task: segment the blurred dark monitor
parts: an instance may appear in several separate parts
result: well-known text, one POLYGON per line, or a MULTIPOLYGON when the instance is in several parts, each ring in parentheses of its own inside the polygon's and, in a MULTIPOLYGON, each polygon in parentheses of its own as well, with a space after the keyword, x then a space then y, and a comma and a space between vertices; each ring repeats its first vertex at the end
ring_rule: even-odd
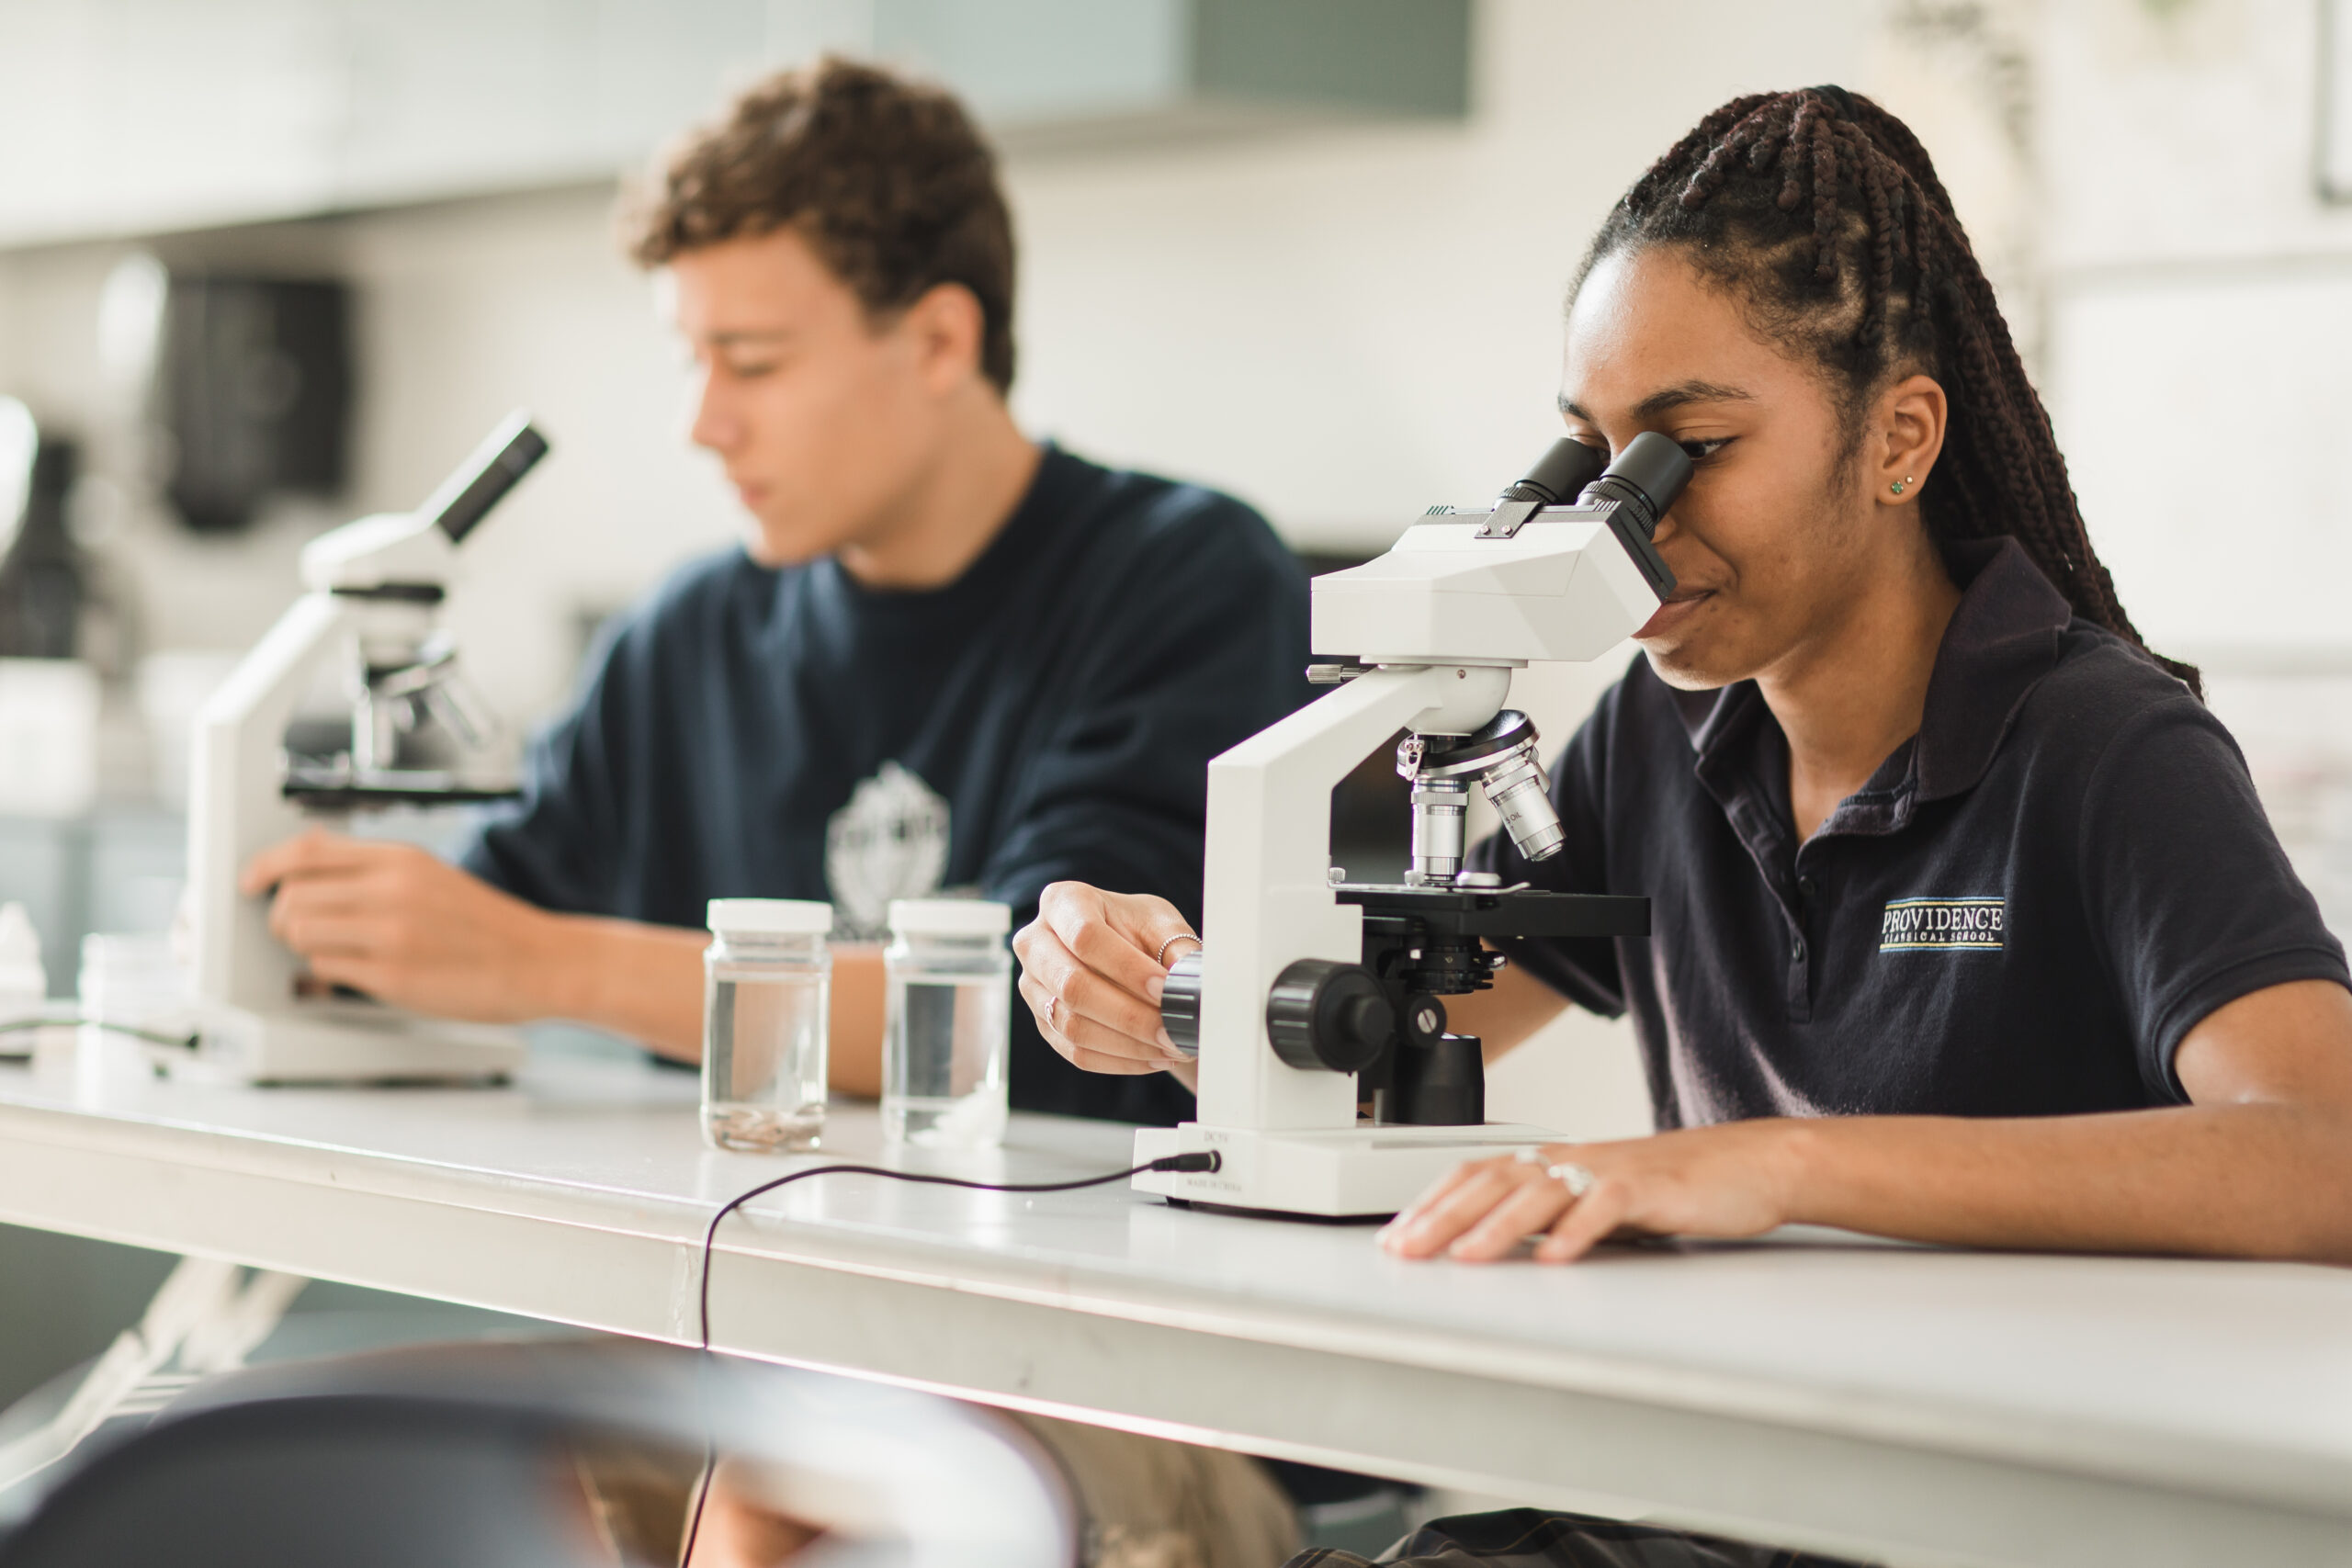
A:
POLYGON ((156 364, 155 414, 169 440, 165 494, 189 528, 209 535, 245 527, 267 496, 288 492, 334 494, 345 483, 352 385, 348 289, 340 282, 176 275, 170 282, 156 364))

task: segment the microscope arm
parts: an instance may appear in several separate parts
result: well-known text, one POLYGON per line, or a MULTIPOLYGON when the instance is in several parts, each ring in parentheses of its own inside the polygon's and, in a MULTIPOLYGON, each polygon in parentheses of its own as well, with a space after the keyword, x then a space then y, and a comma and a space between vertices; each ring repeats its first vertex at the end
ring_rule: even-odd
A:
POLYGON ((236 886, 243 864, 262 848, 301 830, 303 816, 275 786, 283 773, 283 737, 322 662, 337 652, 346 611, 332 593, 313 592, 299 597, 204 705, 196 725, 188 825, 194 992, 207 1001, 246 1007, 284 1005, 295 974, 294 958, 268 933, 266 901, 243 897, 236 886))
POLYGON ((1295 958, 1318 957, 1353 963, 1362 952, 1362 911, 1336 901, 1328 876, 1330 788, 1400 729, 1440 734, 1470 734, 1500 711, 1512 676, 1510 665, 1452 664, 1376 668, 1215 759, 1210 764, 1198 1120, 1215 1125, 1267 1128, 1346 1128, 1354 1122, 1357 1086, 1349 1075, 1296 1069, 1282 1062, 1267 1042, 1266 1001, 1275 978, 1295 958))

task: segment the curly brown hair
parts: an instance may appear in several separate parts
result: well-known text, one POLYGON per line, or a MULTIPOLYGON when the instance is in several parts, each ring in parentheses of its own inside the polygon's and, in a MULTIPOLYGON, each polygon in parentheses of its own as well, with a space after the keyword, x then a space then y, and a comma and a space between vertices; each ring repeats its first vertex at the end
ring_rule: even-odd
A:
POLYGON ((1009 210, 999 184, 995 156, 957 99, 946 91, 857 62, 829 56, 809 66, 776 73, 739 95, 719 122, 696 130, 667 155, 650 186, 625 201, 622 220, 626 249, 641 266, 661 266, 685 251, 789 228, 802 237, 874 317, 888 317, 943 283, 961 286, 977 299, 984 319, 980 370, 1001 394, 1013 378, 1014 248, 1009 210))

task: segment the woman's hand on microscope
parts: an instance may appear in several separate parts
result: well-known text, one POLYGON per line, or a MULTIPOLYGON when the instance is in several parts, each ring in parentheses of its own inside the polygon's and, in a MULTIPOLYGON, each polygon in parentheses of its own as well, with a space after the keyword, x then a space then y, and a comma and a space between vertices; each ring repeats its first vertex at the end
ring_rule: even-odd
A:
POLYGON ((1510 1257, 1532 1239, 1538 1262, 1570 1262, 1610 1237, 1675 1235, 1728 1239, 1758 1235, 1789 1221, 1798 1179, 1804 1124, 1783 1120, 1756 1120, 1680 1130, 1624 1141, 1544 1145, 1532 1156, 1509 1155, 1464 1163, 1442 1179, 1379 1234, 1384 1249, 1404 1258, 1492 1261, 1510 1257))
POLYGON ((1199 945, 1191 926, 1171 903, 1153 896, 1111 894, 1080 883, 1059 882, 1043 890, 1037 919, 1015 934, 1012 946, 1023 970, 1018 986, 1045 1039, 1075 1066, 1094 1072, 1136 1075, 1170 1069, 1189 1085, 1193 1062, 1176 1050, 1161 1023, 1159 1006, 1168 964, 1199 945))
POLYGON ((483 1022, 523 1022, 558 1011, 539 993, 539 982, 548 975, 553 917, 482 882, 414 845, 348 838, 315 829, 256 855, 241 874, 241 889, 250 897, 272 893, 268 925, 277 938, 306 961, 314 977, 417 1012, 483 1022))

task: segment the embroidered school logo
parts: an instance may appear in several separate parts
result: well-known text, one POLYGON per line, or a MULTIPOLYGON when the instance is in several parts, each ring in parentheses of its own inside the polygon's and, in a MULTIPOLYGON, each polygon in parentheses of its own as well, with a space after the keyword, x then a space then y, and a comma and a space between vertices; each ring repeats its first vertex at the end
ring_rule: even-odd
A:
POLYGON ((1999 951, 2004 947, 2006 899, 1999 897, 1969 897, 1965 898, 1916 898, 1890 901, 1884 908, 1880 952, 1930 951, 1999 951))

